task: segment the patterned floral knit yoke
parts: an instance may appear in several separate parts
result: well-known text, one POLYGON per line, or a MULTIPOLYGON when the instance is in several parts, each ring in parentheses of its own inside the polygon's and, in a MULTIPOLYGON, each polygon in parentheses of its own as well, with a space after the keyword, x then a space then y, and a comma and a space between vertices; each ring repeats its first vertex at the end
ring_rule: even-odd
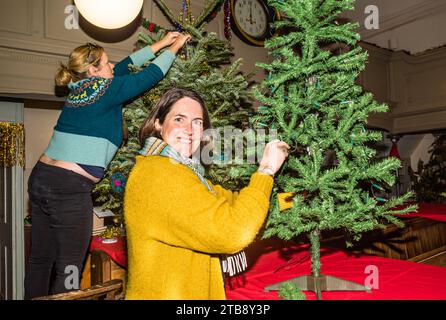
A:
POLYGON ((53 159, 75 163, 82 166, 87 171, 93 167, 100 168, 100 174, 94 176, 102 177, 105 170, 111 161, 122 142, 122 108, 125 103, 152 88, 164 78, 176 57, 169 49, 156 56, 150 46, 146 46, 125 58, 114 66, 114 78, 91 77, 69 83, 68 87, 70 91, 56 125, 52 137, 44 154, 53 159), (141 71, 134 73, 130 73, 129 64, 141 67, 141 71), (149 61, 150 64, 144 67, 149 61))

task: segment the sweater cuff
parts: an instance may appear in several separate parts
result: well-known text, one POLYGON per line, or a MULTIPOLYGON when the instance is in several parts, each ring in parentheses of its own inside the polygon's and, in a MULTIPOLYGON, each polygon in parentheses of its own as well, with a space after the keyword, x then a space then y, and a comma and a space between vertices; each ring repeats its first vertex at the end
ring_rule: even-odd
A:
POLYGON ((259 173, 258 174, 257 172, 252 175, 250 180, 249 187, 257 189, 264 193, 267 198, 269 199, 272 191, 274 180, 271 176, 259 173))
POLYGON ((169 69, 173 63, 175 59, 176 55, 172 52, 170 50, 166 50, 158 56, 152 63, 156 65, 160 68, 164 75, 166 75, 169 69))
POLYGON ((155 58, 155 56, 150 46, 147 46, 133 53, 129 56, 134 64, 140 67, 146 62, 155 58))

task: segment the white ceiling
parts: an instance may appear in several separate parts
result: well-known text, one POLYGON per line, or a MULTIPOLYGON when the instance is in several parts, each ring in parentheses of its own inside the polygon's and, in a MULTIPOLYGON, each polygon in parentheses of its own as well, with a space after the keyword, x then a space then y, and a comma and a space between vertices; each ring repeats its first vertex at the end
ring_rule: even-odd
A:
POLYGON ((380 47, 396 51, 403 50, 415 55, 431 49, 446 45, 446 0, 357 0, 355 7, 355 11, 350 11, 341 15, 344 17, 359 22, 360 26, 359 31, 362 37, 362 40, 376 45, 380 47), (365 27, 365 21, 369 14, 366 14, 364 9, 370 5, 375 5, 379 10, 379 30, 367 30, 365 27))

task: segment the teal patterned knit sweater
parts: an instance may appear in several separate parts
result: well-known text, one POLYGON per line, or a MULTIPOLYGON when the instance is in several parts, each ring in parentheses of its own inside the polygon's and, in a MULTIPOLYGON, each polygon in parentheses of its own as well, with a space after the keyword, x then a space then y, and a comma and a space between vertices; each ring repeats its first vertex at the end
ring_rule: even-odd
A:
POLYGON ((110 79, 95 77, 85 79, 69 84, 70 92, 66 100, 61 114, 58 120, 48 147, 44 153, 49 157, 56 160, 61 160, 86 165, 106 168, 122 142, 122 105, 129 100, 136 97, 152 87, 163 78, 175 59, 175 55, 171 51, 166 50, 156 58, 149 45, 125 58, 114 66, 114 77, 110 79), (128 67, 131 63, 141 67, 146 61, 154 59, 148 66, 138 73, 130 73, 128 67))

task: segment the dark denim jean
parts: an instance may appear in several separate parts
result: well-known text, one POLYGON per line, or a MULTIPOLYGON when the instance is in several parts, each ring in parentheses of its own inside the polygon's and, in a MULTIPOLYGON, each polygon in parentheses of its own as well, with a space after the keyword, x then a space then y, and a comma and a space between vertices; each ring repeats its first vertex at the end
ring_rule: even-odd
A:
POLYGON ((86 257, 92 230, 92 216, 93 208, 91 194, 94 183, 87 178, 72 171, 38 162, 33 169, 28 182, 28 190, 31 208, 32 225, 31 234, 31 249, 28 264, 28 270, 25 276, 25 299, 31 299, 35 297, 71 291, 79 287, 83 264, 86 257))

